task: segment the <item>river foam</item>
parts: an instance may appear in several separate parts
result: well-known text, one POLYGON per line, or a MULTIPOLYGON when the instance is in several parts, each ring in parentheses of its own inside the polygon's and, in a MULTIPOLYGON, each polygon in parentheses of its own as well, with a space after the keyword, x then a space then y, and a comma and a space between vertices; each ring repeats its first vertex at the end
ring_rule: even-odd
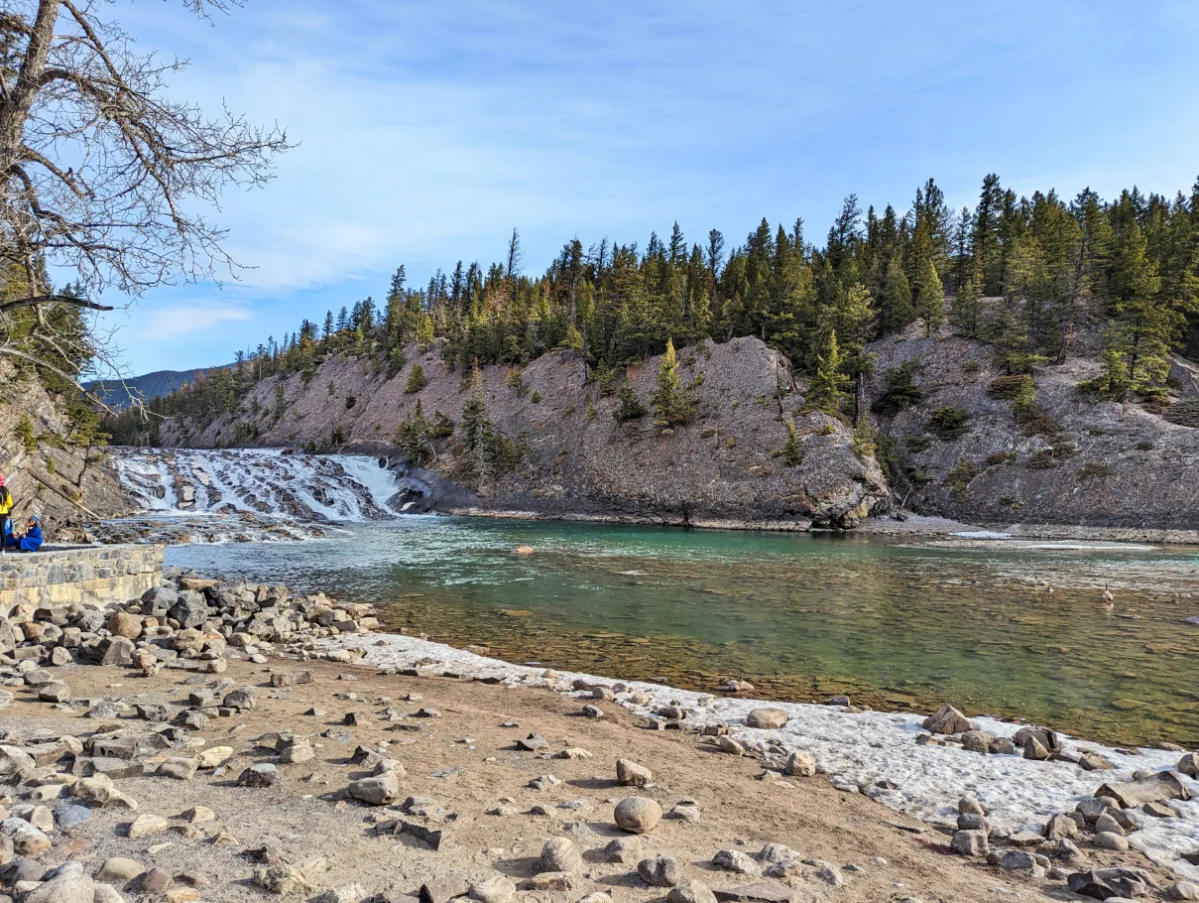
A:
MULTIPOLYGON (((1127 752, 1058 734, 1067 750, 1100 752, 1117 766, 1113 771, 1087 772, 1067 762, 1033 762, 1016 755, 983 755, 952 746, 917 746, 923 716, 902 713, 848 712, 843 707, 711 696, 650 683, 626 682, 627 690, 617 695, 617 702, 634 713, 651 717, 655 707, 669 703, 683 706, 689 721, 698 724, 725 722, 736 739, 758 748, 775 739, 787 750, 813 754, 820 769, 839 785, 855 786, 891 809, 935 824, 954 825, 958 798, 972 795, 988 809, 988 821, 998 829, 1039 831, 1050 816, 1071 810, 1106 782, 1131 780, 1136 770, 1164 771, 1176 767, 1180 753, 1146 748, 1127 752), (749 710, 766 705, 783 709, 790 720, 779 730, 756 730, 744 725, 749 710), (646 693, 653 701, 647 706, 633 705, 628 697, 635 692, 646 693), (896 789, 879 789, 879 781, 890 781, 896 789)), ((511 687, 547 688, 563 694, 578 695, 571 685, 579 677, 612 686, 614 680, 573 672, 558 671, 555 680, 545 679, 543 666, 514 665, 415 637, 391 634, 349 634, 318 641, 323 650, 360 648, 365 651, 364 664, 382 669, 420 668, 434 674, 447 672, 473 679, 492 679, 511 687)), ((1171 802, 1179 816, 1167 819, 1152 818, 1135 809, 1127 813, 1141 828, 1128 836, 1129 845, 1190 880, 1199 880, 1199 866, 1188 864, 1182 854, 1199 851, 1199 782, 1183 777, 1193 800, 1171 802)), ((1011 738, 1021 725, 976 716, 974 726, 995 736, 1011 738)))

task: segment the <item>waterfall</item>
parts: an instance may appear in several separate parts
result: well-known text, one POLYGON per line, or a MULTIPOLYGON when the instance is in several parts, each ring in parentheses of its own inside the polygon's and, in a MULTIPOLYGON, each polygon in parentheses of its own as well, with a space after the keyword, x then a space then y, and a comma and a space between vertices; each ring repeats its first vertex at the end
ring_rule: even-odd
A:
POLYGON ((356 522, 393 517, 405 512, 428 491, 426 487, 389 469, 386 460, 370 456, 301 454, 279 449, 194 450, 188 449, 113 449, 122 484, 144 510, 158 514, 190 514, 203 513, 248 514, 264 518, 313 522, 356 522))

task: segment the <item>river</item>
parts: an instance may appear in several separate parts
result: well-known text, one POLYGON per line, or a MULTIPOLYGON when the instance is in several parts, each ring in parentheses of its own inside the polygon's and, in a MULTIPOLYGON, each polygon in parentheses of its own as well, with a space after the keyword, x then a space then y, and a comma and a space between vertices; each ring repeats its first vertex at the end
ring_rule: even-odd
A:
POLYGON ((1186 622, 1199 613, 1199 549, 1193 547, 979 540, 724 532, 541 521, 415 516, 344 524, 322 539, 304 542, 172 546, 167 564, 326 592, 340 599, 378 603, 385 626, 458 646, 483 645, 495 657, 624 678, 656 680, 685 688, 711 690, 730 677, 752 682, 759 697, 803 702, 848 693, 857 705, 924 712, 947 700, 968 712, 1027 719, 1099 741, 1148 744, 1168 740, 1191 747, 1199 745, 1199 627, 1186 622), (530 556, 513 553, 522 544, 535 548, 530 556), (1109 609, 1103 598, 1105 584, 1114 598, 1109 609))

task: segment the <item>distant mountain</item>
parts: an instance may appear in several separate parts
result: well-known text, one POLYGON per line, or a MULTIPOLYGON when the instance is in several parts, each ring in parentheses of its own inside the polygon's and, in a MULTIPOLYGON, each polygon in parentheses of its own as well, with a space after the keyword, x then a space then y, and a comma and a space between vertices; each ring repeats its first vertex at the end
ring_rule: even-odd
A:
POLYGON ((118 380, 98 380, 83 384, 88 389, 94 391, 103 402, 117 410, 129 407, 131 393, 145 401, 166 395, 180 388, 183 384, 194 382, 197 374, 234 366, 232 363, 214 367, 200 368, 182 371, 158 371, 124 380, 124 384, 118 380))

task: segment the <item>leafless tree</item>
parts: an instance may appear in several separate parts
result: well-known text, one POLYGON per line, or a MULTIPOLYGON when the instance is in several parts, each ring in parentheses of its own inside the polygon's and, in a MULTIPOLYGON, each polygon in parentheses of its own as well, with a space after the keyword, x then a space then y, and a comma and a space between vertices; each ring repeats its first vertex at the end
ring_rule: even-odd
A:
MULTIPOLYGON (((237 265, 223 248, 225 232, 205 218, 204 210, 219 209, 221 192, 230 185, 257 187, 270 179, 274 157, 289 147, 285 132, 276 126, 260 128, 226 109, 215 117, 167 96, 167 78, 186 64, 139 52, 119 24, 105 17, 112 0, 5 0, 0 11, 0 290, 0 356, 30 358, 5 326, 17 311, 35 311, 38 331, 52 331, 45 309, 58 304, 93 310, 112 310, 96 300, 104 290, 116 290, 128 301, 153 286, 236 274, 237 265), (68 294, 50 290, 47 270, 73 272, 76 290, 68 294)), ((198 17, 239 5, 242 0, 183 0, 198 17)))

